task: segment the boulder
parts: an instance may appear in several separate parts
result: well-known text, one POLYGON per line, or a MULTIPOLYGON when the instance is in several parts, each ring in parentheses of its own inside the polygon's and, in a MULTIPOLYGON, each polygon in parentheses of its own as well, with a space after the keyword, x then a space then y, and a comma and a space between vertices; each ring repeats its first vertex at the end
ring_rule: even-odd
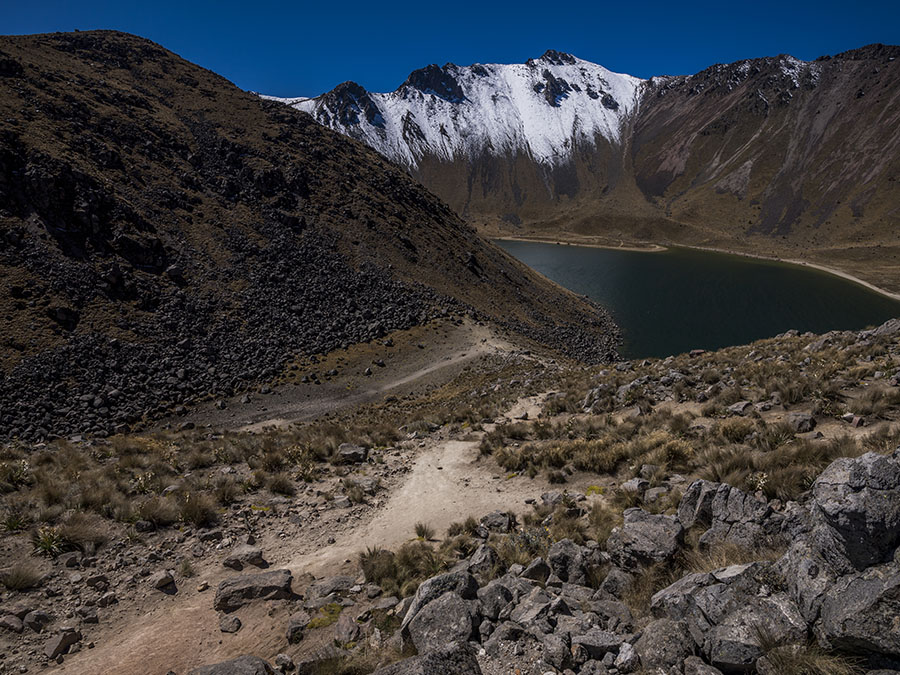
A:
POLYGON ((777 644, 796 644, 805 641, 807 636, 807 624, 797 608, 785 594, 777 594, 767 597, 748 598, 743 607, 733 610, 710 630, 703 645, 703 651, 712 664, 725 672, 752 671, 758 659, 765 654, 760 642, 763 635, 777 644))
POLYGON ((345 645, 356 642, 359 638, 362 632, 359 623, 346 612, 340 615, 334 627, 334 641, 340 645, 345 645))
POLYGON ((401 631, 405 630, 409 624, 420 610, 427 604, 448 592, 453 592, 464 600, 477 600, 478 584, 475 578, 467 572, 461 571, 455 571, 435 576, 427 580, 420 585, 410 604, 409 608, 406 612, 401 625, 401 631))
POLYGON ((830 648, 851 652, 860 650, 885 656, 900 662, 900 633, 895 629, 900 613, 900 566, 896 562, 885 565, 872 567, 863 572, 841 577, 826 593, 821 603, 820 618, 814 629, 820 642, 830 648))
POLYGON ((529 579, 543 583, 545 583, 551 572, 550 566, 545 562, 543 558, 539 557, 531 561, 525 569, 520 575, 522 578, 529 579))
POLYGON ((24 629, 23 620, 11 614, 0 616, 0 628, 16 633, 22 633, 24 629))
POLYGON ((225 612, 230 612, 254 601, 262 600, 288 599, 294 597, 291 588, 292 576, 290 571, 286 569, 281 569, 263 573, 239 575, 223 581, 217 589, 214 601, 214 609, 225 612))
POLYGON ((436 675, 440 674, 455 675, 483 675, 473 649, 467 642, 452 642, 440 646, 430 652, 401 661, 374 671, 373 675, 436 675))
POLYGON ((857 570, 889 560, 900 543, 900 450, 890 457, 870 452, 855 459, 845 458, 836 460, 815 480, 812 489, 816 512, 836 534, 844 555, 857 570))
POLYGON ((311 619, 310 615, 306 611, 301 611, 292 614, 289 618, 286 630, 286 638, 290 644, 294 644, 298 643, 303 639, 305 630, 311 619))
POLYGON ((62 627, 46 642, 44 649, 44 653, 47 658, 53 660, 59 656, 67 653, 71 647, 79 642, 82 638, 81 632, 72 627, 62 627))
POLYGON ((722 675, 722 672, 716 668, 707 664, 700 658, 696 656, 691 656, 685 659, 683 666, 684 675, 722 675))
POLYGON ((572 636, 571 641, 573 648, 577 645, 581 646, 592 659, 602 659, 607 653, 618 654, 620 646, 626 641, 624 636, 605 631, 596 628, 580 635, 572 636))
POLYGON ((547 562, 553 574, 563 581, 581 585, 585 584, 587 571, 590 564, 587 551, 569 539, 564 539, 551 544, 547 556, 547 562))
POLYGON ((464 600, 454 592, 448 591, 420 609, 406 627, 407 634, 419 653, 425 653, 432 651, 449 642, 457 641, 466 642, 472 637, 478 625, 478 617, 472 602, 464 600))
POLYGON ((253 566, 261 568, 267 568, 268 564, 263 557, 262 548, 248 544, 244 544, 238 546, 230 552, 223 562, 223 566, 236 570, 241 571, 247 566, 253 566))
POLYGON ((689 529, 695 525, 710 526, 712 522, 712 500, 721 484, 705 480, 696 480, 690 485, 680 501, 677 511, 677 517, 684 528, 689 529))
POLYGON ((763 547, 773 547, 778 545, 784 518, 782 514, 774 511, 766 500, 726 484, 720 484, 716 490, 709 507, 711 527, 700 537, 700 545, 708 547, 723 542, 729 542, 750 550, 763 547))
POLYGON ((607 540, 607 550, 614 564, 625 569, 633 569, 640 566, 669 560, 674 556, 683 540, 684 529, 674 516, 656 515, 648 513, 638 508, 631 508, 624 511, 624 524, 614 529, 607 540))
POLYGON ((634 647, 640 659, 641 666, 646 669, 661 668, 667 672, 677 670, 686 658, 694 653, 695 645, 686 625, 682 622, 669 619, 658 619, 647 625, 643 630, 639 639, 634 643, 634 647))
POLYGON ((469 558, 466 565, 467 571, 479 580, 483 582, 488 580, 497 570, 500 564, 500 559, 495 549, 486 544, 481 544, 469 558))
POLYGON ((340 463, 348 464, 365 462, 368 456, 368 450, 360 446, 348 443, 342 443, 338 448, 336 456, 336 460, 340 463))
POLYGON ((481 518, 480 524, 488 530, 492 532, 505 533, 509 532, 515 524, 515 520, 508 512, 494 511, 481 518))
POLYGON ((169 570, 163 570, 155 573, 151 574, 148 580, 149 585, 153 588, 164 592, 171 593, 175 591, 176 589, 174 577, 169 570))
POLYGON ((233 659, 216 664, 198 667, 189 671, 187 675, 275 675, 275 672, 269 664, 259 657, 249 655, 245 655, 233 659))
POLYGON ((750 563, 687 576, 655 594, 651 600, 651 612, 658 617, 667 617, 675 621, 682 621, 709 662, 726 672, 751 670, 755 662, 763 653, 759 643, 759 629, 765 630, 775 641, 798 642, 805 640, 808 626, 796 605, 786 593, 776 591, 771 587, 772 579, 778 579, 775 566, 770 563, 750 563))
POLYGON ((239 631, 242 626, 242 623, 239 618, 233 615, 222 615, 220 618, 219 627, 221 632, 226 633, 235 633, 239 631))
POLYGON ((793 412, 785 416, 784 422, 796 433, 806 433, 812 431, 816 426, 816 420, 812 414, 801 412, 793 412))
POLYGON ((494 580, 478 590, 477 594, 481 614, 492 621, 497 621, 500 617, 501 613, 513 601, 513 593, 502 582, 494 580))

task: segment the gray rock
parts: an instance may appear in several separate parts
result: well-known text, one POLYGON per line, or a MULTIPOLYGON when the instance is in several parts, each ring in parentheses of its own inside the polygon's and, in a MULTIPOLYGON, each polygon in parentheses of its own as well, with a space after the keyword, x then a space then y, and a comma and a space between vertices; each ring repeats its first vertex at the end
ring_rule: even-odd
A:
POLYGON ((631 508, 624 511, 624 525, 614 529, 607 541, 607 549, 614 564, 625 569, 633 569, 637 567, 671 559, 677 551, 683 540, 684 529, 674 516, 654 515, 637 508, 631 508))
POLYGON ((148 582, 152 588, 166 592, 170 592, 174 591, 176 587, 174 578, 172 574, 169 570, 162 570, 150 575, 148 582))
POLYGON ((622 491, 638 494, 643 494, 649 487, 649 482, 643 478, 635 477, 621 484, 619 489, 622 491))
POLYGON ((743 400, 728 406, 727 410, 730 414, 735 415, 742 416, 746 414, 752 407, 752 403, 749 401, 743 400))
POLYGON ((826 593, 821 604, 820 619, 815 628, 819 641, 830 648, 851 652, 862 650, 900 660, 900 632, 892 628, 900 615, 900 567, 895 562, 886 565, 871 567, 864 572, 841 577, 826 593))
POLYGON ((11 614, 0 616, 0 628, 16 633, 22 633, 24 629, 23 620, 11 614))
POLYGON ((420 654, 430 652, 450 642, 467 642, 472 636, 479 622, 472 603, 464 600, 454 592, 449 591, 422 607, 406 627, 409 638, 420 654))
POLYGON ((336 458, 338 462, 348 464, 365 462, 368 456, 368 450, 360 446, 347 443, 343 443, 338 448, 336 458))
POLYGON ((500 565, 500 559, 495 549, 486 544, 481 544, 470 557, 467 562, 467 569, 469 573, 476 577, 482 583, 490 579, 497 570, 500 565))
POLYGON ((255 656, 245 655, 223 662, 216 664, 199 667, 191 670, 187 675, 275 675, 275 672, 269 664, 260 658, 255 656))
POLYGON ((231 615, 222 615, 220 618, 219 625, 220 631, 224 633, 235 633, 239 631, 242 625, 242 623, 238 617, 231 615))
POLYGON ((344 575, 335 575, 337 576, 326 577, 315 582, 307 589, 307 596, 313 599, 326 598, 335 594, 339 594, 348 593, 356 584, 355 578, 344 575))
POLYGON ((526 568, 522 571, 520 575, 523 578, 545 583, 551 572, 550 566, 545 562, 543 558, 539 557, 531 561, 526 568))
POLYGON ((587 569, 590 563, 587 552, 582 548, 569 539, 564 539, 551 544, 547 556, 547 561, 552 571, 561 581, 577 584, 586 584, 587 569))
POLYGON ((289 618, 286 630, 286 638, 290 644, 294 644, 298 643, 303 639, 305 630, 311 619, 310 615, 306 611, 301 611, 292 614, 289 618))
POLYGON ((375 671, 372 675, 482 675, 474 650, 467 642, 454 642, 443 645, 428 653, 407 659, 375 671))
POLYGON ((716 668, 707 664, 700 658, 696 656, 691 656, 686 658, 683 665, 684 675, 722 675, 722 672, 716 668))
POLYGON ((500 511, 495 511, 481 518, 480 524, 492 532, 506 533, 511 530, 514 524, 514 520, 509 513, 500 511))
POLYGON ((621 599, 631 586, 634 580, 633 575, 617 567, 611 567, 600 587, 600 590, 616 598, 621 599))
MULTIPOLYGON (((99 615, 96 607, 92 606, 83 605, 75 611, 85 624, 95 624, 99 623, 99 615)), ((32 628, 38 632, 44 624, 36 621, 35 624, 38 628, 32 628)), ((48 621, 49 623, 49 617, 47 617, 48 621)))
POLYGON ((710 662, 723 671, 748 671, 755 667, 756 660, 765 654, 759 642, 762 631, 778 644, 789 644, 802 642, 807 637, 807 625, 799 611, 785 594, 778 594, 767 597, 748 598, 743 606, 733 610, 708 632, 703 650, 710 662))
POLYGON ((288 655, 280 652, 275 658, 275 666, 279 672, 284 673, 292 672, 296 666, 292 658, 288 655))
POLYGON ((749 550, 764 547, 776 547, 780 542, 780 534, 782 530, 784 517, 781 513, 775 512, 765 500, 726 484, 720 484, 717 489, 710 504, 711 526, 700 538, 701 545, 708 547, 723 542, 730 542, 749 550))
POLYGON ((871 452, 854 459, 845 458, 836 460, 815 480, 812 489, 816 509, 826 524, 836 533, 844 555, 859 570, 889 560, 900 543, 900 453, 890 457, 871 452))
MULTIPOLYGON (((23 622, 25 626, 26 626, 35 632, 41 632, 45 626, 51 623, 52 619, 49 613, 38 609, 30 612, 24 617, 23 622)), ((94 609, 92 614, 96 617, 96 609, 94 609)))
POLYGON ((542 635, 540 639, 542 658, 545 663, 560 671, 566 668, 571 661, 571 651, 566 635, 562 635, 555 633, 547 635, 542 635))
POLYGON ((797 433, 806 433, 812 431, 816 426, 816 420, 812 414, 800 412, 794 412, 786 415, 784 422, 797 433))
POLYGON ((346 612, 340 615, 334 627, 334 639, 337 644, 344 645, 355 642, 359 639, 362 632, 360 624, 346 612))
POLYGON ((253 566, 261 568, 265 568, 269 564, 264 560, 262 549, 259 547, 247 544, 243 544, 238 546, 230 552, 223 562, 223 566, 236 570, 241 571, 247 566, 253 566))
POLYGON ((695 525, 711 526, 712 521, 712 512, 711 508, 713 499, 720 484, 705 480, 696 480, 690 485, 680 501, 677 511, 677 516, 683 527, 687 530, 695 525))
POLYGON ((582 635, 572 636, 571 641, 573 646, 578 645, 585 649, 589 656, 594 659, 602 659, 606 653, 618 654, 620 646, 625 642, 625 637, 598 629, 593 629, 582 635))
POLYGON ((480 588, 477 593, 481 614, 492 621, 496 621, 500 618, 501 612, 513 601, 513 594, 502 582, 495 580, 480 588))
POLYGON ((618 655, 617 655, 613 664, 619 673, 631 673, 636 671, 641 666, 641 662, 635 647, 626 642, 620 646, 618 655))
POLYGON ((513 621, 523 626, 527 627, 536 622, 549 616, 554 598, 549 592, 539 587, 535 587, 527 596, 522 599, 511 613, 510 618, 513 621))
POLYGON ((427 580, 420 585, 410 604, 409 608, 406 612, 401 627, 402 632, 409 624, 420 610, 427 604, 448 592, 452 592, 465 600, 473 600, 477 599, 478 584, 474 577, 467 572, 457 571, 435 576, 427 580))
POLYGON ((61 627, 46 643, 44 649, 44 653, 47 658, 53 660, 59 656, 67 653, 71 647, 79 642, 82 638, 81 632, 71 627, 61 627))
POLYGON ((646 669, 661 668, 669 672, 678 669, 686 657, 691 656, 694 652, 696 646, 686 626, 683 622, 666 619, 659 619, 647 625, 643 630, 640 638, 635 642, 634 647, 640 659, 641 665, 646 669))
POLYGON ((261 573, 240 575, 223 581, 217 589, 214 601, 214 609, 225 612, 231 612, 245 605, 257 600, 264 600, 287 599, 293 597, 291 586, 292 576, 290 570, 283 569, 261 573))

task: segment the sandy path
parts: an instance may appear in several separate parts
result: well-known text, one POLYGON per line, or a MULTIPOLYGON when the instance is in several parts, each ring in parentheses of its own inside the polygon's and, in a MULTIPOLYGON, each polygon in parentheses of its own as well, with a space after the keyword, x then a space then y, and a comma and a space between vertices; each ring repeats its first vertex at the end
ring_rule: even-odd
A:
MULTIPOLYGON (((312 552, 293 556, 285 563, 283 554, 273 558, 273 568, 289 567, 296 576, 311 573, 318 577, 337 573, 367 545, 394 548, 414 537, 414 523, 425 522, 441 537, 450 523, 501 509, 522 513, 528 508, 524 501, 552 487, 543 480, 501 476, 495 465, 479 457, 480 434, 473 434, 470 440, 447 439, 426 443, 404 480, 391 494, 384 505, 350 530, 336 534, 336 543, 312 552)), ((223 572, 205 577, 212 588, 197 593, 195 580, 183 582, 181 592, 168 598, 157 595, 148 612, 120 619, 109 631, 99 636, 95 648, 69 656, 63 666, 48 671, 85 675, 166 674, 170 669, 181 675, 194 667, 250 652, 270 659, 285 647, 283 610, 267 617, 265 602, 236 612, 245 625, 237 635, 222 636, 218 630, 218 617, 212 606, 215 585, 229 574, 223 572)), ((541 396, 518 401, 505 416, 510 420, 528 412, 532 418, 540 411, 541 396)))

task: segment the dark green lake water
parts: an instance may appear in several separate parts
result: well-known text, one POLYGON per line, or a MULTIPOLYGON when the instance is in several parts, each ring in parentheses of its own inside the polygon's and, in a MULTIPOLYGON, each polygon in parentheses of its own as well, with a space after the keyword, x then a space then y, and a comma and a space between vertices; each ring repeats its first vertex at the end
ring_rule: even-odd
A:
POLYGON ((820 333, 838 329, 861 329, 900 315, 900 303, 840 277, 807 267, 689 249, 672 248, 664 252, 647 253, 528 242, 498 241, 499 246, 537 271, 576 293, 587 295, 607 308, 621 329, 624 338, 619 352, 624 358, 659 357, 685 352, 695 348, 712 349, 770 337, 791 329, 820 333))

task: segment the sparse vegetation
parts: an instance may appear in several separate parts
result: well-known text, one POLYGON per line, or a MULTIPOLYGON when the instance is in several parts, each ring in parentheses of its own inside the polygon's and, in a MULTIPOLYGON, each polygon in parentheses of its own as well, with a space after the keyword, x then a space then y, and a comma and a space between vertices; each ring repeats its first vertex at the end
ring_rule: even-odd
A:
POLYGON ((16 563, 4 571, 0 572, 0 581, 7 590, 12 591, 25 591, 38 587, 43 579, 43 576, 39 569, 28 561, 16 563))

